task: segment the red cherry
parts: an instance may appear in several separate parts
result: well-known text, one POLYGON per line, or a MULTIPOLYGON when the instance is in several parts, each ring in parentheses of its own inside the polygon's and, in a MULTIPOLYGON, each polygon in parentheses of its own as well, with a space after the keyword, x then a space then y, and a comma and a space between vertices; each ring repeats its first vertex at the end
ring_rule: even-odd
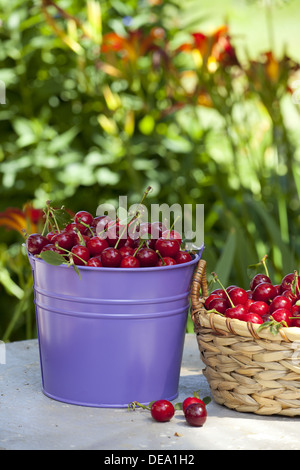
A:
POLYGON ((235 306, 239 305, 240 304, 244 304, 247 302, 248 298, 248 296, 245 290, 239 287, 234 287, 236 288, 232 288, 228 293, 228 294, 232 301, 235 306))
POLYGON ((257 301, 263 301, 267 303, 272 300, 275 296, 276 294, 276 290, 272 284, 262 282, 255 287, 253 293, 253 299, 257 301))
POLYGON ((249 313, 253 313, 257 314, 261 316, 266 315, 269 311, 269 306, 266 302, 260 301, 256 301, 252 302, 248 309, 249 313))
POLYGON ((215 310, 220 313, 224 315, 226 311, 229 307, 229 303, 226 299, 220 298, 213 298, 209 303, 209 308, 208 306, 207 310, 215 310))
POLYGON ((72 247, 71 252, 73 254, 73 258, 74 264, 83 266, 89 259, 90 258, 90 254, 89 251, 86 246, 80 245, 76 245, 72 247))
POLYGON ((118 250, 112 247, 108 247, 103 250, 101 254, 101 261, 104 267, 119 267, 121 263, 122 259, 122 257, 118 250))
POLYGON ((227 300, 228 298, 226 293, 223 289, 219 288, 221 289, 216 289, 212 291, 210 295, 214 295, 216 294, 219 298, 223 298, 227 300))
POLYGON ((207 413, 206 406, 201 403, 191 403, 186 409, 184 414, 186 420, 189 425, 194 426, 200 427, 203 426, 206 421, 207 417, 207 413))
POLYGON ((46 236, 46 238, 50 241, 51 241, 53 237, 59 233, 57 230, 53 230, 55 231, 50 231, 46 236))
POLYGON ((160 259, 159 258, 158 265, 159 266, 164 266, 175 265, 177 264, 175 260, 173 258, 169 257, 164 257, 160 259))
POLYGON ((47 251, 53 251, 57 253, 61 254, 65 256, 66 254, 66 252, 60 249, 53 244, 51 243, 47 245, 46 245, 42 248, 41 253, 47 251))
POLYGON ((274 285, 274 287, 276 290, 276 296, 279 295, 281 295, 282 291, 281 290, 281 286, 279 285, 274 285))
POLYGON ((239 287, 235 285, 231 285, 226 288, 227 293, 228 293, 233 289, 237 287, 239 287))
POLYGON ((188 262, 192 260, 190 253, 183 251, 179 251, 175 257, 175 260, 177 264, 182 264, 188 262))
POLYGON ((63 232, 56 234, 52 239, 52 243, 54 244, 58 243, 59 247, 63 248, 67 250, 71 250, 71 249, 75 243, 75 233, 71 232, 64 232, 63 230, 63 232))
POLYGON ((28 252, 33 255, 36 255, 40 253, 43 247, 50 243, 49 242, 48 238, 45 237, 40 234, 36 233, 37 234, 30 234, 26 240, 26 247, 28 252))
POLYGON ((87 246, 88 242, 89 242, 90 238, 88 235, 82 234, 76 234, 78 233, 74 234, 74 245, 80 245, 87 246))
POLYGON ((281 292, 285 291, 286 290, 290 290, 295 277, 294 273, 290 273, 283 277, 283 278, 280 285, 281 287, 281 292))
POLYGON ((293 306, 293 303, 294 305, 296 301, 297 303, 298 297, 298 296, 294 294, 293 294, 291 290, 287 290, 283 291, 281 295, 288 298, 293 306))
POLYGON ((284 308, 288 310, 291 310, 292 304, 290 300, 285 296, 280 296, 282 295, 274 297, 274 298, 271 303, 269 309, 271 315, 275 310, 276 310, 280 308, 284 308))
POLYGON ((178 241, 179 245, 181 245, 182 239, 181 235, 178 232, 174 230, 164 230, 162 233, 161 237, 167 239, 176 239, 178 241))
POLYGON ((190 404, 195 403, 200 403, 205 406, 205 403, 199 398, 194 396, 192 397, 188 397, 183 401, 182 405, 182 409, 185 414, 186 407, 187 408, 190 404))
POLYGON ((266 283, 271 283, 271 281, 269 277, 267 275, 263 274, 256 274, 252 279, 250 283, 250 289, 253 291, 257 285, 263 282, 266 283))
POLYGON ((290 317, 292 316, 290 311, 286 309, 282 308, 278 308, 280 309, 275 310, 270 317, 274 319, 275 321, 283 324, 283 326, 291 326, 291 322, 290 317))
POLYGON ((177 240, 173 239, 169 239, 159 238, 156 242, 155 246, 155 250, 158 250, 162 257, 166 256, 174 258, 176 257, 180 250, 180 246, 177 240))
POLYGON ((263 324, 264 320, 263 319, 260 315, 253 312, 249 312, 245 314, 243 319, 244 321, 253 323, 258 324, 263 324))
POLYGON ((86 245, 90 252, 90 254, 92 257, 97 256, 101 254, 103 250, 109 246, 108 242, 104 239, 101 238, 97 236, 96 236, 87 240, 87 241, 86 245))
POLYGON ((94 219, 94 218, 89 212, 85 211, 80 211, 76 213, 74 217, 74 221, 76 224, 80 224, 82 222, 85 224, 90 226, 93 223, 94 219))
POLYGON ((249 299, 252 299, 253 293, 251 290, 248 290, 246 291, 249 299))
POLYGON ((247 310, 245 306, 243 305, 236 305, 238 306, 228 308, 225 312, 225 316, 232 319, 236 319, 243 320, 244 315, 247 313, 247 310))
POLYGON ((292 305, 291 309, 291 313, 292 315, 290 316, 297 316, 299 315, 300 317, 300 305, 298 304, 294 304, 295 305, 292 305))
POLYGON ((216 298, 220 299, 224 297, 221 297, 218 293, 214 293, 212 292, 206 299, 204 305, 207 310, 211 309, 210 308, 209 306, 211 301, 216 298))
POLYGON ((67 232, 71 231, 76 233, 77 229, 82 234, 86 232, 87 228, 81 224, 73 223, 71 223, 67 225, 64 230, 67 232))
POLYGON ((87 266, 96 267, 101 267, 103 266, 101 262, 100 257, 95 257, 97 256, 90 258, 87 262, 87 266))
POLYGON ((137 252, 136 256, 138 259, 140 263, 141 267, 152 267, 157 266, 159 258, 158 257, 157 253, 153 250, 149 248, 143 248, 137 252))
POLYGON ((253 303, 255 303, 255 301, 253 299, 249 298, 248 298, 247 302, 244 304, 248 311, 249 311, 250 308, 253 303))
POLYGON ((175 413, 175 410, 173 405, 170 401, 162 399, 153 403, 151 407, 151 414, 153 418, 154 419, 159 422, 166 422, 171 420, 175 413))
POLYGON ((136 268, 140 267, 140 263, 138 259, 135 256, 129 255, 125 256, 123 256, 120 265, 120 267, 125 268, 136 268))
POLYGON ((133 256, 135 251, 132 247, 126 245, 122 246, 119 250, 119 254, 120 253, 122 257, 129 256, 129 255, 133 256))

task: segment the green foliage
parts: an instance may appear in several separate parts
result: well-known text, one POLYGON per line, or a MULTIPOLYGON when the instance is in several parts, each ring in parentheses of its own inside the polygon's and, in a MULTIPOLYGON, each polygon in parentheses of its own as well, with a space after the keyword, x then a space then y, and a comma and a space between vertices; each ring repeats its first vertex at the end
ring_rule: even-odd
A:
MULTIPOLYGON (((128 195, 129 204, 136 203, 148 184, 154 188, 148 203, 205 204, 205 256, 209 271, 216 271, 223 282, 249 286, 247 267, 256 263, 267 253, 271 271, 274 281, 298 267, 300 252, 298 236, 300 176, 299 169, 299 105, 293 103, 287 87, 297 64, 286 58, 265 57, 241 63, 234 57, 235 50, 230 42, 230 54, 206 63, 200 56, 176 52, 181 45, 193 43, 189 31, 195 31, 205 14, 195 9, 195 2, 131 0, 82 1, 61 0, 56 2, 37 0, 0 0, 2 26, 0 30, 0 79, 6 83, 6 105, 0 105, 0 211, 12 206, 21 208, 28 200, 42 208, 49 199, 74 211, 84 208, 94 213, 99 204, 107 201, 117 203, 119 195, 128 195), (107 34, 114 34, 111 40, 128 38, 119 50, 111 48, 105 40, 107 34), (148 39, 152 38, 151 48, 147 49, 148 39)), ((1 306, 5 311, 0 322, 0 335, 6 339, 20 339, 34 335, 34 321, 30 281, 31 272, 24 254, 16 252, 16 244, 22 241, 18 234, 0 229, 3 242, 1 252, 5 260, 0 264, 1 306), (22 268, 22 276, 14 271, 16 256, 22 268)))

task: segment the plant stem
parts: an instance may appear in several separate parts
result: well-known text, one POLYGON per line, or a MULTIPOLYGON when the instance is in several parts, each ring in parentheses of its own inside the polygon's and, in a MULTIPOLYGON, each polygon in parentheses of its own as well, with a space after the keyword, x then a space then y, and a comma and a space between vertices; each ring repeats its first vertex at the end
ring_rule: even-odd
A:
POLYGON ((216 273, 214 272, 212 272, 212 274, 214 278, 214 280, 218 282, 224 291, 233 309, 235 307, 228 293, 225 288, 221 282, 218 278, 216 273))

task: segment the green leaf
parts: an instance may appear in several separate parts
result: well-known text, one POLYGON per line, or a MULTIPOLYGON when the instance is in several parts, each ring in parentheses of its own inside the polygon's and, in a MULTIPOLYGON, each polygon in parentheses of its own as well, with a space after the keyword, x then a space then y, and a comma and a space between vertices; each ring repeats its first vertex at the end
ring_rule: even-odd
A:
POLYGON ((180 403, 176 403, 174 406, 174 409, 177 410, 182 410, 182 406, 184 404, 182 402, 178 402, 180 403))
POLYGON ((63 208, 59 209, 54 210, 55 217, 58 224, 61 229, 73 221, 69 213, 63 208))
POLYGON ((41 253, 40 256, 43 260, 49 264, 57 266, 58 265, 64 264, 66 261, 63 255, 60 254, 53 251, 48 250, 46 251, 41 253))

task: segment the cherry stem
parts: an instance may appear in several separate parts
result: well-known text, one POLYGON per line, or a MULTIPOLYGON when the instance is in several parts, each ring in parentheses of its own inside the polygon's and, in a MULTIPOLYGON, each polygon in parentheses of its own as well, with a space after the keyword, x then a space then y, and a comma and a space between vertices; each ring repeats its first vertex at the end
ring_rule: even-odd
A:
POLYGON ((269 273, 267 267, 266 262, 265 262, 267 258, 267 255, 266 255, 262 258, 261 262, 263 265, 267 276, 269 277, 269 273))
POLYGON ((136 410, 135 409, 137 406, 141 408, 145 409, 149 411, 151 411, 151 407, 144 405, 136 401, 134 401, 130 403, 129 402, 128 409, 136 410))
POLYGON ((137 253, 142 247, 144 244, 145 242, 146 244, 146 240, 141 240, 139 245, 135 251, 133 255, 135 257, 137 253))
POLYGON ((73 253, 70 251, 64 248, 60 247, 58 243, 56 243, 55 246, 56 248, 60 248, 58 249, 65 251, 72 259, 75 255, 79 260, 81 260, 86 266, 87 262, 75 253, 73 253))
POLYGON ((298 273, 295 269, 294 274, 294 281, 293 279, 295 293, 297 296, 300 292, 300 289, 298 284, 298 280, 299 276, 298 277, 298 273))
POLYGON ((166 265, 166 263, 163 258, 160 252, 158 251, 160 250, 156 250, 157 255, 159 256, 163 263, 163 265, 166 265))
POLYGON ((168 231, 168 238, 169 240, 170 234, 172 230, 175 225, 175 224, 180 217, 181 216, 177 216, 173 223, 168 231))
POLYGON ((233 309, 235 306, 232 301, 228 293, 225 288, 221 282, 218 278, 216 273, 214 272, 212 272, 212 274, 214 278, 215 281, 218 282, 224 291, 229 300, 230 303, 233 309))
POLYGON ((89 225, 85 223, 80 219, 79 218, 79 223, 90 230, 91 234, 94 235, 94 233, 89 225))

